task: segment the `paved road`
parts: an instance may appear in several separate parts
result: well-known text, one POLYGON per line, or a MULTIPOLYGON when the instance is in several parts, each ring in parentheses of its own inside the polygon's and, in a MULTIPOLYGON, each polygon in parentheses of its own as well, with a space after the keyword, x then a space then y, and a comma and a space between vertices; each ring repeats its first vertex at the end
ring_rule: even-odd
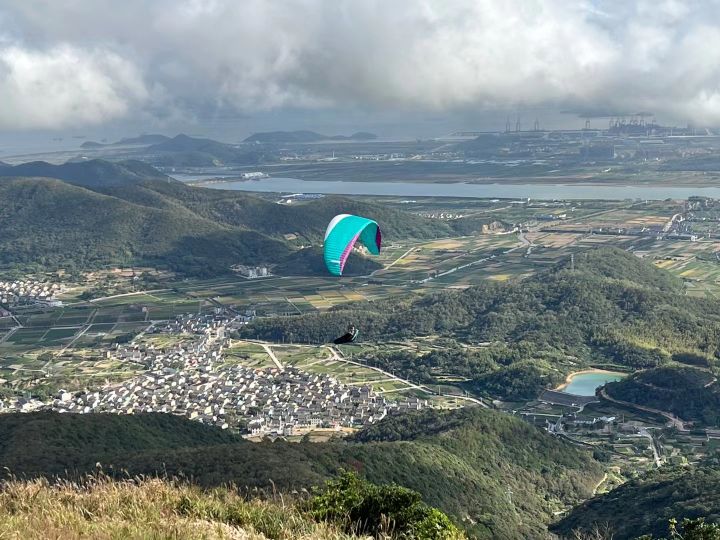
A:
POLYGON ((277 367, 279 369, 283 370, 284 366, 282 364, 278 359, 274 353, 269 345, 265 343, 260 343, 263 348, 277 367))
POLYGON ((671 413, 633 403, 620 400, 610 397, 606 392, 605 388, 601 388, 600 393, 601 397, 614 403, 646 412, 648 412, 662 416, 669 420, 679 431, 688 431, 684 424, 684 422, 671 413))
POLYGON ((388 270, 408 255, 417 249, 417 247, 412 247, 405 252, 387 266, 376 270, 368 275, 373 276, 381 272, 388 270))
POLYGON ((88 303, 93 303, 111 299, 130 296, 147 294, 157 292, 163 292, 173 290, 168 288, 158 289, 143 291, 138 291, 114 295, 92 299, 88 301, 75 302, 71 303, 64 304, 64 306, 70 306, 88 303))
POLYGON ((17 331, 22 327, 18 326, 12 328, 1 338, 0 339, 0 343, 2 343, 6 341, 17 331))
MULTIPOLYGON (((394 380, 400 381, 412 388, 421 390, 430 394, 439 395, 437 392, 422 384, 415 384, 408 380, 388 372, 380 368, 367 365, 345 358, 342 352, 333 347, 327 346, 328 350, 331 352, 333 360, 347 363, 378 372, 394 380)), ((482 401, 473 397, 450 394, 441 394, 439 396, 459 399, 471 402, 485 408, 490 407, 482 401)))
POLYGON ((639 435, 648 439, 652 450, 656 467, 660 467, 662 464, 662 460, 658 452, 657 448, 656 443, 650 431, 645 428, 640 428, 639 435))

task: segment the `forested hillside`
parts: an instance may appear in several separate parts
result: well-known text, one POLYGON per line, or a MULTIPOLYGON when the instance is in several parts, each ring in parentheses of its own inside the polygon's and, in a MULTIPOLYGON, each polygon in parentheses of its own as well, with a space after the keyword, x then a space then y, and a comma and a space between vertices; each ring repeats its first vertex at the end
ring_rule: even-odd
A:
POLYGON ((0 464, 14 474, 51 475, 95 470, 98 461, 106 472, 120 475, 153 474, 182 475, 203 486, 214 486, 232 482, 241 487, 271 489, 271 484, 283 491, 318 485, 343 469, 356 471, 378 485, 393 482, 420 492, 427 503, 448 512, 454 520, 481 538, 513 539, 539 536, 553 517, 553 512, 589 497, 602 474, 601 468, 588 454, 512 416, 476 408, 450 411, 428 411, 384 420, 348 442, 312 443, 252 443, 237 440, 215 428, 206 428, 183 419, 153 415, 114 417, 107 415, 60 415, 48 413, 0 416, 0 464))
POLYGON ((144 162, 133 160, 114 162, 98 159, 66 163, 60 165, 39 161, 25 163, 13 166, 9 165, 0 166, 0 177, 37 177, 54 178, 74 184, 92 188, 115 185, 125 185, 134 184, 151 179, 170 180, 167 176, 144 162))
POLYGON ((591 531, 597 523, 602 530, 608 524, 613 540, 633 539, 644 534, 651 534, 658 539, 666 536, 668 520, 674 518, 681 522, 685 518, 706 518, 710 521, 720 521, 720 470, 715 464, 695 467, 663 468, 640 478, 630 481, 604 495, 592 499, 574 509, 553 528, 555 532, 569 535, 575 529, 591 531))
POLYGON ((692 367, 680 366, 668 366, 639 372, 622 381, 610 384, 605 388, 608 395, 616 399, 633 403, 652 408, 670 412, 685 420, 698 422, 704 425, 720 426, 720 388, 713 373, 692 367))
MULTIPOLYGON (((112 163, 96 160, 55 166, 39 162, 0 169, 0 208, 0 261, 17 269, 53 269, 86 270, 105 265, 152 265, 192 275, 215 275, 229 272, 234 264, 274 265, 279 272, 302 274, 324 272, 319 251, 326 225, 338 212, 358 213, 380 220, 386 239, 429 238, 451 235, 453 230, 446 224, 378 205, 371 205, 336 197, 290 206, 279 205, 241 192, 190 187, 167 177, 141 162, 112 163), (41 175, 59 179, 35 178, 16 178, 17 174, 41 175), (298 235, 296 241, 286 241, 286 234, 298 235), (310 244, 315 246, 306 250, 299 249, 310 244)), ((379 267, 375 261, 369 259, 362 263, 358 260, 348 265, 348 272, 366 273, 379 267)))
POLYGON ((284 242, 253 231, 226 227, 204 218, 181 206, 170 208, 151 208, 55 180, 41 179, 8 179, 0 182, 0 259, 4 265, 16 269, 47 271, 58 268, 83 271, 106 265, 154 265, 196 275, 209 275, 228 272, 232 263, 277 263, 292 255, 293 250, 284 242))
POLYGON ((412 353, 380 353, 373 356, 372 361, 422 382, 438 382, 437 376, 450 373, 470 379, 466 386, 481 393, 513 399, 532 399, 543 387, 563 380, 565 371, 593 363, 622 365, 632 369, 655 367, 674 360, 709 366, 714 364, 720 351, 720 302, 686 297, 678 279, 631 254, 615 249, 600 249, 577 255, 574 272, 564 264, 520 282, 502 284, 490 283, 461 291, 444 291, 424 297, 396 299, 378 303, 343 306, 326 313, 257 321, 243 330, 245 335, 276 341, 294 339, 298 341, 326 342, 348 325, 353 324, 360 328, 364 340, 371 342, 419 336, 442 336, 475 346, 468 348, 447 348, 429 353, 420 359, 412 353))

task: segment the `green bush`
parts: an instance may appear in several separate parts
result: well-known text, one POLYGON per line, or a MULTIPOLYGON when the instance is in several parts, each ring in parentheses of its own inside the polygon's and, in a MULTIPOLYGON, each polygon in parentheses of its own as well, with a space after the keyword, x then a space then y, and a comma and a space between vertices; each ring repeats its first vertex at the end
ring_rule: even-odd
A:
MULTIPOLYGON (((669 523, 669 539, 657 539, 660 540, 720 540, 720 526, 716 524, 706 523, 704 519, 700 518, 695 520, 687 519, 683 520, 682 525, 679 529, 677 525, 677 520, 671 519, 669 523)), ((651 540, 654 538, 650 535, 646 535, 638 538, 637 540, 651 540)))
POLYGON ((463 538, 462 534, 444 513, 423 503, 419 493, 396 485, 377 485, 370 483, 351 472, 344 472, 339 478, 327 482, 325 487, 307 503, 308 511, 316 520, 339 524, 348 532, 373 535, 388 534, 394 538, 410 538, 436 540, 463 538))

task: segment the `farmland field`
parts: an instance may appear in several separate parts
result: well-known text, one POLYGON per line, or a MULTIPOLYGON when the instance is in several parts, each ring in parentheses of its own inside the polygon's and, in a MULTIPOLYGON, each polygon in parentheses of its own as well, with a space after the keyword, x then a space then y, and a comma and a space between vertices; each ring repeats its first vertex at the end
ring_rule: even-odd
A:
MULTIPOLYGON (((682 278, 689 296, 720 298, 720 242, 706 238, 694 242, 625 234, 603 234, 608 231, 662 229, 683 206, 675 201, 555 201, 514 204, 506 200, 422 199, 410 202, 387 196, 383 202, 426 216, 468 216, 501 224, 485 233, 426 240, 387 238, 385 248, 377 260, 384 267, 368 276, 311 276, 287 278, 275 276, 252 280, 230 276, 207 279, 180 279, 170 274, 143 269, 158 279, 150 290, 136 290, 131 269, 93 273, 90 284, 111 283, 110 289, 124 292, 90 300, 80 300, 89 284, 68 284, 62 296, 66 304, 59 308, 19 307, 13 317, 0 318, 0 378, 11 372, 17 381, 23 369, 42 369, 44 362, 36 361, 39 356, 56 358, 49 364, 64 373, 80 374, 129 372, 126 366, 110 366, 88 352, 129 340, 145 330, 151 323, 170 320, 181 315, 211 312, 221 306, 272 318, 327 310, 349 303, 373 302, 397 295, 421 295, 438 289, 463 288, 490 281, 502 283, 521 279, 560 263, 568 263, 572 255, 598 246, 610 245, 631 251, 682 278), (547 214, 566 215, 565 219, 546 219, 547 214)), ((351 384, 371 382, 387 395, 419 393, 393 381, 382 381, 382 375, 372 369, 334 360, 327 348, 277 344, 272 347, 280 363, 331 375, 351 384)), ((238 342, 226 351, 225 362, 259 368, 275 365, 261 345, 238 342)), ((162 348, 180 344, 190 336, 143 336, 143 342, 162 348)), ((375 343, 360 343, 339 348, 350 359, 378 349, 375 343)), ((384 350, 407 345, 385 343, 384 350)))

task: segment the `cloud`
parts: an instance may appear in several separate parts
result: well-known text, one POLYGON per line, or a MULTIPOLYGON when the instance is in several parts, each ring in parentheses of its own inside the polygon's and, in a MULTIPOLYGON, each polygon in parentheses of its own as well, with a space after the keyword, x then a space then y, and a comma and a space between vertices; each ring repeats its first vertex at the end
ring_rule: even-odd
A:
POLYGON ((148 96, 148 92, 134 66, 113 53, 98 50, 92 51, 79 50, 69 46, 59 46, 46 51, 34 51, 11 46, 0 48, 0 128, 53 128, 68 125, 96 124, 127 115, 133 104, 143 102, 148 96))
POLYGON ((246 113, 277 108, 358 107, 376 111, 392 109, 443 111, 524 106, 546 106, 583 111, 611 110, 626 111, 650 110, 659 115, 702 123, 720 123, 720 4, 715 0, 660 1, 586 0, 242 0, 127 0, 121 4, 110 0, 25 0, 0 9, 0 36, 0 97, 8 98, 16 113, 0 113, 1 125, 55 125, 71 121, 94 122, 125 115, 189 113, 200 110, 234 110, 246 113))

